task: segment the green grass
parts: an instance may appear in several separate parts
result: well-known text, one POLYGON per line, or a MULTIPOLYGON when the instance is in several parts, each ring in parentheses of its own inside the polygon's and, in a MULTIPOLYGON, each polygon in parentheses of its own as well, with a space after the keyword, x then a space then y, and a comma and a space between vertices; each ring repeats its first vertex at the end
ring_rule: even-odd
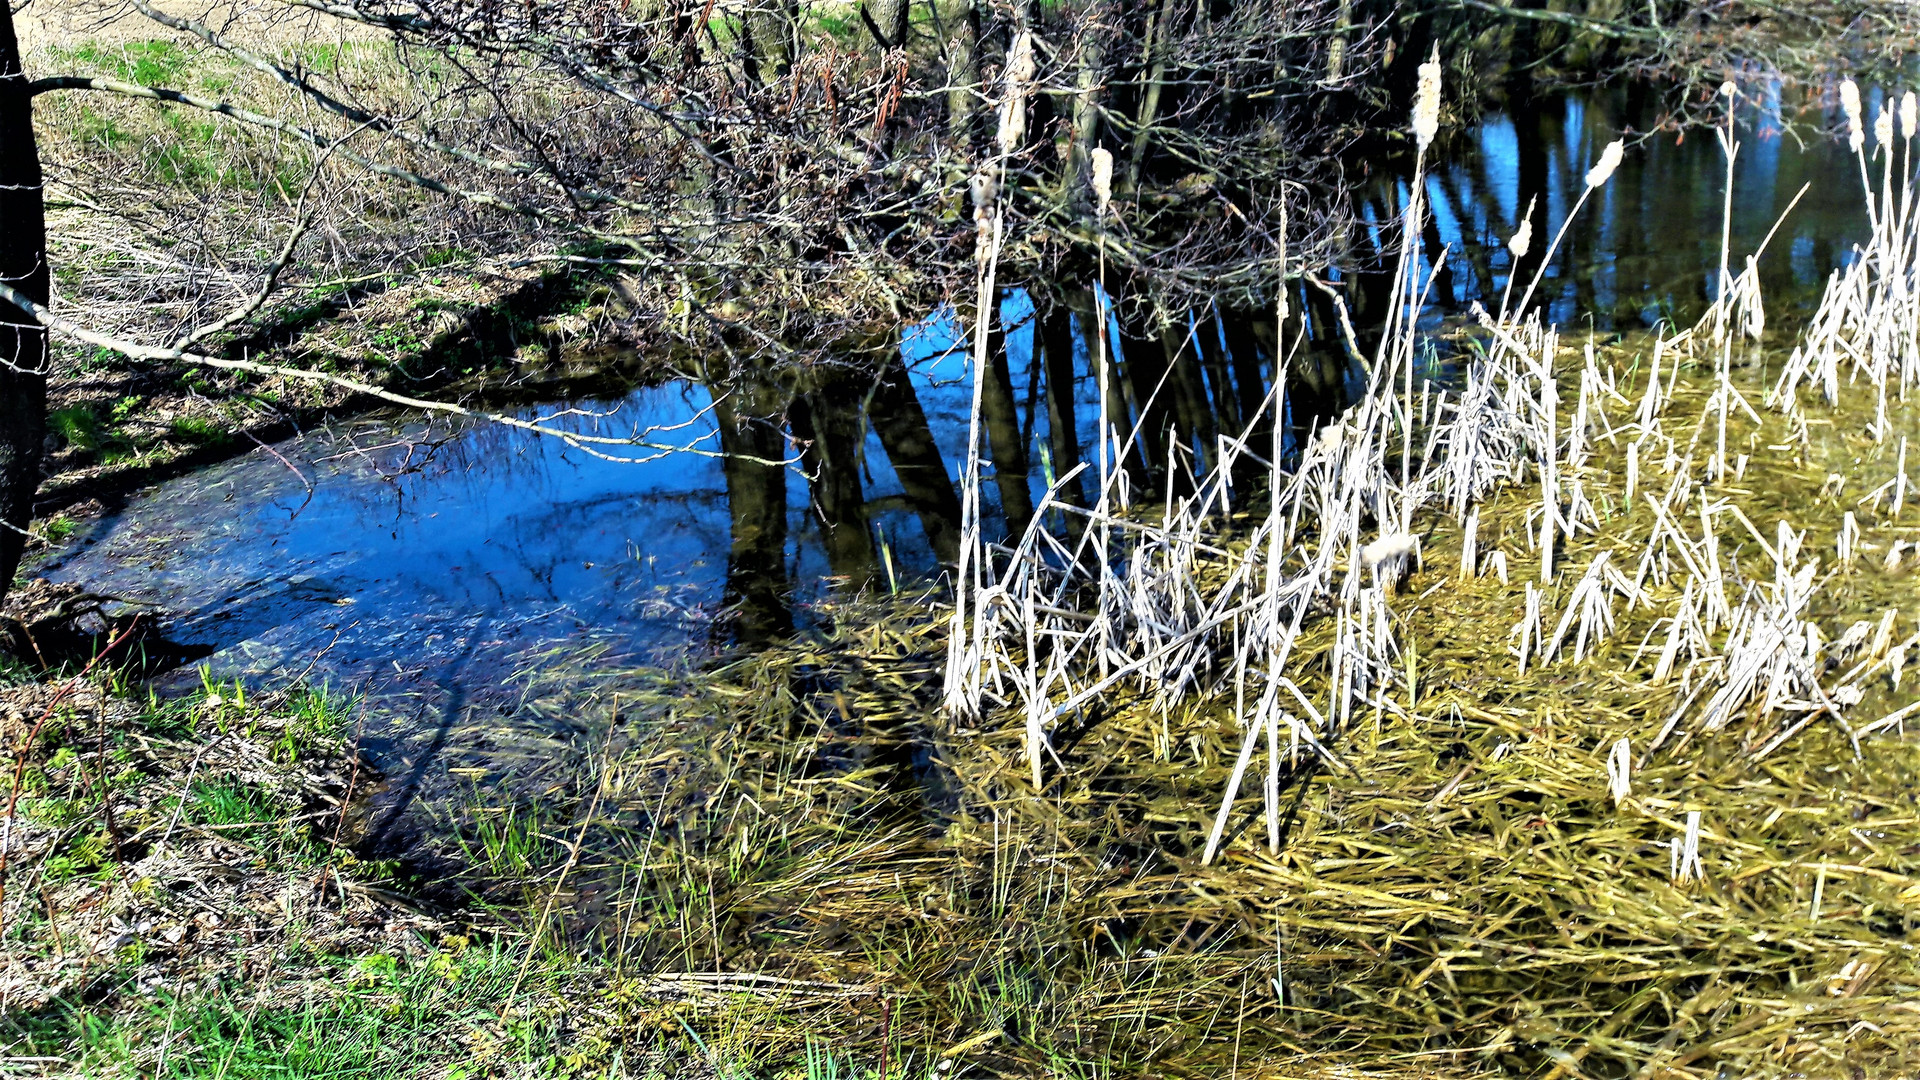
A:
POLYGON ((90 877, 109 880, 116 875, 112 860, 111 837, 103 830, 96 830, 79 836, 60 853, 47 858, 43 872, 49 884, 58 884, 74 879, 90 877))
POLYGON ((231 433, 218 423, 195 417, 177 417, 171 422, 170 429, 173 436, 182 441, 200 446, 218 446, 231 440, 231 433))
POLYGON ((432 268, 473 261, 474 256, 471 251, 457 246, 439 246, 430 249, 423 254, 418 263, 418 269, 432 268))
POLYGON ((554 865, 561 856, 562 846, 547 835, 539 804, 524 806, 516 803, 497 809, 481 809, 472 814, 472 825, 455 836, 468 861, 485 876, 496 879, 517 880, 554 865))
POLYGON ((39 532, 50 542, 58 543, 69 539, 78 530, 79 524, 73 519, 64 514, 59 514, 43 523, 39 532))
POLYGON ((74 833, 47 861, 49 878, 55 882, 113 870, 109 834, 80 826, 101 811, 103 790, 110 793, 123 828, 134 817, 148 824, 173 821, 201 828, 251 848, 259 866, 310 867, 330 857, 331 817, 322 825, 302 816, 299 792, 279 792, 232 773, 201 769, 187 786, 185 761, 149 758, 135 751, 155 741, 190 746, 218 732, 256 740, 270 759, 283 766, 337 755, 338 740, 359 702, 318 688, 295 687, 264 711, 257 700, 250 708, 245 685, 215 681, 203 675, 202 692, 170 701, 149 696, 139 712, 99 733, 108 748, 105 776, 90 753, 95 735, 85 724, 71 732, 76 745, 67 745, 67 726, 58 715, 43 732, 40 745, 48 757, 22 770, 22 813, 44 824, 74 833))
POLYGON ((60 1001, 37 1017, 15 1021, 16 1055, 66 1057, 71 1075, 164 1080, 219 1077, 229 1080, 293 1080, 346 1077, 475 1076, 498 1070, 547 1065, 533 1074, 552 1075, 561 1051, 552 1021, 504 1020, 498 1015, 514 986, 519 956, 499 947, 439 951, 418 962, 379 953, 354 959, 323 957, 311 965, 305 986, 264 989, 225 979, 210 991, 165 990, 137 1000, 132 1008, 113 1013, 73 1001, 60 1001))
POLYGON ((275 759, 288 764, 319 751, 321 744, 347 736, 352 716, 363 706, 359 699, 331 693, 327 688, 300 687, 293 692, 287 707, 288 715, 281 735, 274 743, 272 750, 275 759))
POLYGON ((248 825, 266 825, 287 812, 287 806, 275 796, 255 786, 230 779, 211 781, 196 781, 189 790, 188 819, 197 824, 225 827, 248 825))
POLYGON ((79 404, 51 411, 47 417, 48 430, 61 444, 75 447, 93 462, 110 465, 137 459, 142 450, 135 438, 121 427, 142 402, 140 398, 128 397, 103 410, 96 404, 79 404))
POLYGON ((154 183, 198 191, 263 191, 298 192, 305 183, 311 167, 310 157, 296 149, 262 155, 251 152, 248 134, 222 120, 194 110, 160 106, 138 112, 110 109, 82 103, 74 111, 69 128, 81 142, 96 147, 119 160, 115 163, 154 183))
POLYGON ((117 47, 90 42, 70 50, 57 50, 56 55, 67 62, 107 71, 113 77, 146 85, 168 85, 176 82, 179 75, 195 57, 175 42, 159 40, 126 43, 117 47))
POLYGON ((96 449, 100 441, 101 429, 99 418, 92 408, 87 406, 71 406, 51 411, 47 416, 48 430, 63 443, 73 445, 86 450, 96 449))

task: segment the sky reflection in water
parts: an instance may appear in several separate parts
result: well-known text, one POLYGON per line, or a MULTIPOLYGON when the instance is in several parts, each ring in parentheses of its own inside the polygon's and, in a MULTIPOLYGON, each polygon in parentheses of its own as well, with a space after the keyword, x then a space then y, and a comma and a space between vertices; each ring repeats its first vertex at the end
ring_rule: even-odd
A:
MULTIPOLYGON (((169 613, 169 638, 215 649, 207 663, 220 678, 312 670, 319 681, 369 690, 384 706, 371 743, 377 755, 413 768, 416 789, 427 761, 498 764, 504 756, 538 760, 575 734, 513 721, 515 656, 543 647, 587 642, 611 647, 602 661, 665 662, 712 647, 730 543, 724 472, 714 458, 683 454, 643 464, 609 463, 559 441, 505 428, 371 418, 316 432, 258 451, 157 487, 100 524, 48 574, 169 613)), ((1575 222, 1544 287, 1558 321, 1592 312, 1596 328, 1630 327, 1696 311, 1712 288, 1720 243, 1724 159, 1711 137, 1697 132, 1680 145, 1667 133, 1630 149, 1621 170, 1575 222)), ((1428 313, 1429 325, 1503 288, 1523 168, 1547 177, 1551 197, 1535 231, 1543 244, 1578 194, 1586 169, 1621 126, 1619 100, 1598 96, 1520 120, 1493 116, 1464 141, 1473 153, 1436 171, 1427 184, 1453 277, 1428 313)), ((1777 238, 1763 271, 1770 307, 1808 303, 1863 229, 1857 168, 1841 148, 1817 141, 1804 153, 1781 135, 1767 103, 1742 130, 1733 225, 1735 260, 1752 250, 1805 179, 1815 184, 1777 238)), ((967 445, 968 386, 957 321, 944 311, 907 333, 903 347, 936 442, 954 476, 967 445)), ((674 384, 635 391, 619 402, 590 404, 563 421, 583 431, 622 433, 651 425, 689 425, 667 436, 715 449, 705 389, 674 384)), ((787 567, 804 611, 827 571, 798 467, 789 471, 787 567)), ((873 521, 904 580, 934 562, 916 517, 890 508, 873 521)), ((1005 304, 1012 382, 1025 410, 1032 346, 1031 303, 1016 293, 1005 304)), ((1075 360, 1081 447, 1093 445, 1098 404, 1084 346, 1075 360)), ((877 437, 869 433, 862 468, 868 498, 901 492, 877 437)), ((1405 184, 1382 186, 1370 212, 1385 219, 1405 196, 1405 184)), ((1045 407, 1030 422, 1037 449, 1047 441, 1045 407)), ((1045 487, 1037 451, 1034 488, 1045 487)))

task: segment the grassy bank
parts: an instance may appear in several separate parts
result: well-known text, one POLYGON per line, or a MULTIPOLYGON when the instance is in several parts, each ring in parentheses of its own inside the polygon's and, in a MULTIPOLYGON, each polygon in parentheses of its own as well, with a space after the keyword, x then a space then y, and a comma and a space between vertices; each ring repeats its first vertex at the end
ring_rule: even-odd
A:
POLYGON ((39 1075, 202 1077, 455 1076, 566 1072, 584 1059, 580 1035, 595 1025, 565 998, 583 974, 577 967, 524 949, 514 929, 477 908, 459 915, 426 910, 392 866, 361 861, 353 853, 363 808, 382 780, 353 750, 357 703, 303 686, 259 695, 228 683, 162 703, 91 675, 11 684, 0 693, 20 795, 11 824, 4 913, 1 1035, 10 1071, 39 1075))
MULTIPOLYGON (((314 148, 200 109, 107 92, 62 91, 36 97, 36 129, 48 178, 49 256, 58 304, 97 331, 152 346, 191 344, 201 352, 326 372, 415 396, 508 404, 617 391, 653 376, 620 329, 635 312, 617 274, 540 260, 568 242, 491 217, 462 212, 429 193, 385 185, 326 163, 314 148)), ((138 488, 283 438, 335 415, 378 407, 335 386, 147 361, 57 339, 49 391, 49 459, 38 502, 50 540, 138 488)), ((27 67, 34 77, 61 75, 160 87, 276 116, 299 104, 284 86, 234 58, 137 16, 87 34, 54 23, 27 28, 27 67)), ((378 42, 353 38, 320 42, 288 25, 257 39, 266 56, 328 82, 338 92, 371 103, 407 101, 415 74, 378 42)))

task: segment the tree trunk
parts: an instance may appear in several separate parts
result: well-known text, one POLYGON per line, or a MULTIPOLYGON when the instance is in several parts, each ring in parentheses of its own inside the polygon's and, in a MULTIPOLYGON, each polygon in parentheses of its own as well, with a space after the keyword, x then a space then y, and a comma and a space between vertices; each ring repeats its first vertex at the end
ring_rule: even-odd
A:
POLYGON ((988 315, 993 321, 988 337, 987 363, 981 375, 986 380, 982 390, 982 419, 987 432, 994 477, 1010 539, 1015 539, 1025 531, 1033 513, 1027 453, 1021 438, 1021 431, 1006 352, 1006 336, 1001 313, 997 310, 988 315))
MULTIPOLYGON (((1117 452, 1124 446, 1133 424, 1123 373, 1114 356, 1114 340, 1101 333, 1094 290, 1084 289, 1067 293, 1067 303, 1073 312, 1090 359, 1089 370, 1097 385, 1105 387, 1108 430, 1098 432, 1096 438, 1110 447, 1110 452, 1117 452)), ((1131 489, 1138 491, 1144 479, 1135 456, 1122 456, 1110 465, 1128 471, 1131 489)), ((1099 447, 1098 441, 1089 459, 1098 461, 1099 447)), ((1098 473, 1093 482, 1098 485, 1098 473)))
MULTIPOLYGON (((1551 169, 1548 138, 1559 135, 1559 131, 1549 132, 1545 110, 1534 92, 1531 76, 1516 76, 1509 100, 1509 111, 1518 137, 1516 206, 1523 215, 1531 208, 1534 238, 1526 256, 1514 260, 1510 266, 1512 303, 1517 304, 1536 274, 1542 272, 1546 255, 1546 239, 1559 224, 1549 218, 1551 169)), ((1550 302, 1551 294, 1544 290, 1535 294, 1534 305, 1550 302)), ((1524 313, 1516 310, 1508 313, 1517 319, 1524 313)), ((1529 35, 1533 31, 1530 25, 1521 29, 1529 35)))
MULTIPOLYGON (((1253 315, 1244 311, 1233 310, 1221 314, 1219 322, 1243 415, 1243 429, 1258 414, 1259 422, 1256 434, 1270 432, 1271 415, 1261 411, 1269 386, 1262 367, 1260 352, 1252 328, 1253 315)), ((1256 441, 1254 450, 1265 458, 1271 449, 1261 449, 1256 441)))
POLYGON ((726 604, 733 609, 732 630, 738 643, 749 646, 762 645, 791 631, 792 622, 787 600, 785 553, 787 536, 785 467, 779 464, 787 454, 778 418, 781 411, 767 408, 766 394, 742 384, 735 395, 717 394, 714 411, 724 457, 722 461, 731 520, 731 541, 725 589, 726 604), (736 408, 735 401, 742 401, 746 414, 736 408))
POLYGON ((868 417, 901 484, 907 503, 914 508, 937 560, 950 566, 958 562, 961 509, 954 485, 913 387, 903 358, 897 347, 886 350, 883 366, 870 397, 868 417))
MULTIPOLYGON (((963 16, 950 34, 948 44, 948 136, 962 162, 969 160, 975 133, 975 95, 980 84, 979 48, 982 31, 979 0, 968 0, 963 16)), ((964 170, 966 166, 960 163, 955 169, 964 170)))
POLYGON ((1210 398, 1210 404, 1216 419, 1223 431, 1236 438, 1242 435, 1246 420, 1242 417, 1251 417, 1251 410, 1243 408, 1223 350, 1217 316, 1211 315, 1198 322, 1194 329, 1194 337, 1210 398))
POLYGON ((1146 467, 1146 494, 1160 494, 1167 475, 1170 429, 1173 423, 1174 388, 1164 385, 1168 377, 1167 357, 1159 337, 1148 330, 1130 327, 1121 320, 1121 343, 1125 376, 1130 386, 1137 413, 1138 449, 1146 467))
MULTIPOLYGON (((32 520, 32 501, 39 482, 46 422, 46 377, 49 361, 47 332, 26 312, 0 301, 0 431, 0 601, 9 590, 24 550, 25 531, 32 520)), ((45 305, 49 300, 50 282, 46 253, 42 176, 34 138, 31 104, 9 3, 0 3, 0 277, 35 303, 45 305)))
POLYGON ((1106 43, 1101 26, 1101 17, 1108 14, 1108 5, 1102 4, 1089 9, 1089 17, 1083 22, 1075 83, 1075 94, 1071 111, 1071 139, 1068 166, 1064 180, 1068 202, 1082 217, 1091 218, 1097 208, 1088 185, 1091 174, 1091 153, 1098 145, 1106 94, 1106 43))
POLYGON ((1342 332, 1336 324, 1339 317, 1331 298, 1315 289, 1309 292, 1308 301, 1316 319, 1325 330, 1321 341, 1305 343, 1290 363, 1288 393, 1291 421, 1296 432, 1303 435, 1338 417, 1347 408, 1346 377, 1352 366, 1342 332))
POLYGON ((867 0, 861 6, 861 17, 883 51, 904 46, 908 28, 909 0, 867 0))
POLYGON ((1183 321, 1164 328, 1160 337, 1170 373, 1169 386, 1163 393, 1173 393, 1182 449, 1197 450, 1191 461, 1182 463, 1182 468, 1190 468, 1196 477, 1203 474, 1216 453, 1218 428, 1213 411, 1208 404, 1200 360, 1186 325, 1183 321))
MULTIPOLYGON (((1038 322, 1036 340, 1044 362, 1050 447, 1055 480, 1071 471, 1081 458, 1076 426, 1075 375, 1073 339, 1073 312, 1063 303, 1056 302, 1038 322)), ((1061 498, 1072 505, 1086 506, 1084 477, 1083 477, 1062 490, 1061 498)), ((1077 537, 1081 519, 1069 515, 1069 532, 1077 537)))
POLYGON ((801 442, 803 463, 808 474, 812 507, 822 529, 823 545, 832 573, 846 578, 851 587, 857 588, 871 582, 878 559, 865 514, 859 455, 862 439, 859 389, 847 378, 836 378, 797 399, 788 408, 788 422, 797 441, 801 442))
POLYGON ((1150 65, 1135 121, 1135 133, 1131 150, 1126 186, 1128 191, 1138 190, 1142 168, 1150 146, 1152 127, 1156 119, 1167 69, 1164 44, 1173 17, 1168 4, 1164 0, 1148 15, 1142 63, 1150 65))

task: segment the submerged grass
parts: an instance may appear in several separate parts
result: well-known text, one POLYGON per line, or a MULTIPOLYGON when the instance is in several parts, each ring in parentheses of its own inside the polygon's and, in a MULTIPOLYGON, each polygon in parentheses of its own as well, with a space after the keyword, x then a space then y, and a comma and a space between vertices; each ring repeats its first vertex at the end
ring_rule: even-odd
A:
MULTIPOLYGON (((1681 731, 1655 752, 1648 747, 1705 675, 1651 676, 1682 579, 1647 578, 1644 604, 1616 604, 1612 632, 1520 670, 1507 638, 1537 571, 1531 497, 1515 490, 1481 505, 1479 553, 1503 552, 1509 578, 1460 575, 1461 529, 1434 525, 1419 569, 1391 603, 1408 673, 1329 747, 1334 765, 1303 753, 1282 771, 1278 852, 1257 809, 1232 815, 1221 860, 1202 864, 1211 820, 1242 740, 1231 697, 1197 695, 1165 715, 1138 691, 1114 692, 1053 736, 1059 758, 1038 790, 1027 779, 1025 726, 1015 715, 959 726, 938 709, 945 634, 915 602, 848 601, 829 609, 834 629, 681 683, 635 673, 583 694, 583 676, 545 657, 527 671, 527 710, 563 719, 608 756, 547 805, 554 848, 525 925, 544 956, 593 955, 609 987, 613 1030, 676 1032, 704 1059, 755 1075, 806 1066, 825 1031, 837 1053, 898 1076, 949 1066, 986 1075, 1523 1075, 1542 1076, 1896 1075, 1916 1064, 1920 931, 1920 748, 1895 725, 1853 745, 1842 726, 1821 719, 1762 757, 1778 725, 1754 702, 1717 733, 1681 731)), ((1790 438, 1788 420, 1769 418, 1753 432, 1746 463, 1711 491, 1742 506, 1762 537, 1728 514, 1712 518, 1728 566, 1771 566, 1762 546, 1776 517, 1805 532, 1803 552, 1833 551, 1849 510, 1874 558, 1830 569, 1807 614, 1831 640, 1892 610, 1892 642, 1914 630, 1911 577, 1878 557, 1914 528, 1889 509, 1833 497, 1832 463, 1871 473, 1881 459, 1860 418, 1839 412, 1824 435, 1790 438)), ((1550 628, 1601 551, 1632 575, 1655 512, 1623 497, 1625 442, 1600 439, 1584 465, 1563 467, 1596 505, 1596 526, 1565 539, 1556 556, 1568 570, 1542 596, 1550 628)), ((1303 630, 1292 667, 1309 697, 1322 696, 1335 630, 1328 619, 1303 630)), ((1912 699, 1884 664, 1849 714, 1871 720, 1912 699)), ((1701 466, 1645 462, 1642 489, 1701 466)), ((1689 375, 1675 394, 1675 415, 1700 404, 1689 375)))
MULTIPOLYGON (((1271 820, 1228 801, 1213 859, 1215 809, 1253 744, 1230 686, 1120 683, 1044 725, 993 699, 971 720, 941 709, 947 630, 923 599, 841 598, 821 607, 827 630, 692 676, 531 657, 522 709, 577 737, 574 755, 475 782, 439 843, 469 927, 406 911, 381 876, 314 828, 346 799, 336 708, 307 697, 261 703, 222 686, 115 727, 89 747, 78 715, 25 767, 36 888, 8 892, 8 1040, 45 1071, 127 1075, 1194 1076, 1877 1076, 1910 1073, 1919 1057, 1920 749, 1896 721, 1865 736, 1846 721, 1895 716, 1913 694, 1900 681, 1915 617, 1904 484, 1879 485, 1905 462, 1882 417, 1841 409, 1735 423, 1731 447, 1708 424, 1724 372, 1688 368, 1637 431, 1584 380, 1568 456, 1548 408, 1540 489, 1476 482, 1473 538, 1445 519, 1404 543, 1374 507, 1381 551, 1425 560, 1371 611, 1399 643, 1393 667, 1320 753, 1272 754, 1271 820), (1726 673, 1687 630, 1700 580, 1640 559, 1692 546, 1696 527, 1735 590, 1816 556, 1817 586, 1790 620, 1821 632, 1810 687, 1859 657, 1858 697, 1786 734, 1774 703, 1730 698, 1706 725, 1688 708, 1726 673), (1642 491, 1684 490, 1685 544, 1635 485, 1642 491), (1564 535, 1535 516, 1568 493, 1564 535)), ((1342 622, 1303 601, 1286 669, 1306 700, 1336 701, 1342 622)), ((1214 523, 1185 571, 1209 583, 1258 535, 1246 511, 1214 523)), ((1415 396, 1409 376, 1393 458, 1408 486, 1415 396)), ((1634 350, 1604 356, 1629 400, 1646 387, 1634 350)))
MULTIPOLYGON (((300 995, 254 970, 144 998, 123 982, 113 1009, 42 1012, 16 1023, 16 1045, 111 1075, 320 1075, 841 1076, 1658 1077, 1903 1075, 1917 1064, 1920 979, 1920 746, 1896 724, 1861 741, 1824 718, 1761 757, 1779 722, 1749 703, 1719 733, 1688 730, 1649 750, 1679 702, 1709 681, 1680 662, 1666 679, 1652 678, 1684 575, 1645 577, 1645 603, 1614 602, 1611 632, 1521 669, 1507 634, 1535 589, 1549 632, 1601 551, 1631 578, 1656 513, 1625 498, 1627 439, 1607 440, 1601 414, 1590 455, 1560 476, 1581 482, 1596 519, 1561 542, 1558 583, 1539 590, 1530 492, 1497 492, 1478 508, 1475 562, 1509 572, 1464 575, 1461 526, 1438 523, 1424 535, 1424 562, 1389 601, 1406 666, 1319 758, 1303 752, 1279 771, 1278 852, 1255 801, 1230 816, 1219 859, 1203 863, 1212 819, 1243 738, 1231 693, 1195 694, 1164 714, 1143 688, 1117 689, 1055 731, 1044 787, 1031 786, 1024 719, 996 713, 962 724, 940 709, 947 630, 920 598, 842 597, 821 605, 822 631, 693 675, 615 668, 603 657, 529 656, 521 710, 573 735, 575 754, 528 767, 538 784, 476 776, 470 803, 438 841, 477 906, 409 951, 350 945, 298 962, 300 995), (197 1048, 162 1071, 155 1045, 197 1048)), ((1759 537, 1728 513, 1710 519, 1728 568, 1770 566, 1771 524, 1786 518, 1826 568, 1806 614, 1830 641, 1893 610, 1886 638, 1851 655, 1891 654, 1919 618, 1907 564, 1884 559, 1918 511, 1835 491, 1836 470, 1871 489, 1897 461, 1844 410, 1757 425, 1743 466, 1706 490, 1743 508, 1759 537), (1844 568, 1835 554, 1850 512, 1857 558, 1844 568)), ((1326 618, 1303 627, 1292 666, 1306 695, 1323 696, 1336 628, 1326 618)), ((254 706, 214 687, 188 712, 195 730, 244 732, 254 706)), ((1913 697, 1884 664, 1848 715, 1882 717, 1913 697)), ((1636 481, 1655 493, 1705 465, 1646 453, 1636 481)), ((246 826, 250 803, 201 788, 188 815, 246 826)), ((1707 390, 1689 370, 1669 413, 1697 412, 1707 390)), ((1247 521, 1227 521, 1219 534, 1229 552, 1247 521)), ((371 880, 348 859, 332 881, 371 880)), ((1642 342, 1627 340, 1613 359, 1623 371, 1642 342)))

